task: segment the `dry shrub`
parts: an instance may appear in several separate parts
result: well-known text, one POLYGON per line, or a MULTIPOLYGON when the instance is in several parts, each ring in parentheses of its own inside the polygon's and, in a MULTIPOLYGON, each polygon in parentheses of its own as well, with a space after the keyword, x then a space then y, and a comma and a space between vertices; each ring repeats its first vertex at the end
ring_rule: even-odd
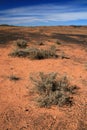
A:
POLYGON ((30 54, 29 53, 28 49, 17 49, 13 50, 13 52, 9 54, 10 56, 15 57, 26 57, 30 54))
POLYGON ((40 106, 43 107, 48 107, 52 105, 56 105, 60 106, 67 105, 72 106, 73 102, 73 96, 71 95, 75 94, 77 87, 75 84, 74 86, 70 85, 70 84, 66 76, 60 78, 60 76, 58 79, 57 74, 58 73, 53 73, 45 74, 42 72, 41 72, 37 75, 31 75, 30 78, 33 82, 36 87, 36 91, 39 95, 39 97, 38 101, 40 106))
POLYGON ((10 52, 10 56, 19 57, 27 57, 31 59, 38 59, 38 60, 42 59, 53 58, 57 58, 56 50, 51 48, 47 49, 43 49, 31 48, 27 48, 25 49, 18 49, 14 50, 11 54, 10 52))
POLYGON ((16 42, 16 46, 20 48, 26 48, 27 46, 27 41, 22 39, 19 39, 14 42, 16 42))

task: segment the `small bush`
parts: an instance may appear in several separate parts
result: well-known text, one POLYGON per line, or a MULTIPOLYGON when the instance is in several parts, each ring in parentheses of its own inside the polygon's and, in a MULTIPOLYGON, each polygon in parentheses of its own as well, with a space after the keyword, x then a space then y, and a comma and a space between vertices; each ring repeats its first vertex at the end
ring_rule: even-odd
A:
POLYGON ((22 48, 26 48, 27 46, 27 41, 22 39, 18 39, 16 42, 17 47, 22 48))
POLYGON ((27 57, 29 54, 28 50, 26 49, 23 50, 19 49, 16 49, 11 53, 8 55, 15 57, 27 57))
POLYGON ((35 49, 34 47, 34 51, 32 48, 32 52, 30 56, 31 59, 40 59, 38 60, 44 59, 53 58, 57 58, 58 57, 56 53, 56 48, 51 46, 49 49, 35 49))
POLYGON ((57 56, 55 53, 50 50, 47 50, 39 49, 32 54, 34 55, 30 55, 30 58, 33 59, 40 59, 38 60, 51 58, 56 58, 57 56))
POLYGON ((12 56, 17 57, 15 56, 20 57, 27 57, 31 59, 40 59, 38 60, 43 59, 52 58, 56 58, 57 57, 56 52, 56 50, 52 50, 51 48, 47 50, 34 48, 28 48, 24 49, 18 49, 14 50, 11 54, 10 52, 10 56, 12 56))
POLYGON ((35 74, 36 77, 32 76, 30 78, 33 82, 35 84, 37 93, 39 94, 39 98, 38 101, 40 106, 43 107, 48 107, 52 105, 59 105, 57 106, 70 105, 70 107, 73 103, 73 97, 71 95, 75 93, 77 88, 77 86, 71 86, 67 78, 68 77, 65 77, 57 78, 57 73, 53 73, 45 74, 41 72, 36 76, 35 74))

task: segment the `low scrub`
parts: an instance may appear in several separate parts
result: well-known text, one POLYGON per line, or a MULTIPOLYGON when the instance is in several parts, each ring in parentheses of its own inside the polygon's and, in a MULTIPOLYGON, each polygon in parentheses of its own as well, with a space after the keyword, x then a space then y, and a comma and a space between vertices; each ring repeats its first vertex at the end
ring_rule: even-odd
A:
POLYGON ((33 59, 40 59, 38 60, 42 59, 55 58, 57 58, 56 50, 52 50, 51 48, 49 49, 34 49, 31 53, 30 58, 33 59))
POLYGON ((15 57, 27 57, 29 55, 29 51, 26 49, 17 49, 13 50, 13 52, 9 54, 10 56, 15 57))
POLYGON ((57 58, 56 50, 52 49, 53 48, 47 49, 43 49, 31 48, 28 48, 24 49, 18 49, 14 50, 11 54, 10 52, 10 56, 19 57, 27 57, 31 59, 40 59, 38 60, 42 59, 53 58, 57 58))
POLYGON ((38 102, 41 107, 48 107, 52 105, 56 105, 60 106, 67 105, 72 106, 73 102, 73 96, 71 95, 75 94, 77 87, 78 86, 73 85, 75 86, 70 85, 70 84, 66 76, 59 78, 57 77, 57 73, 53 73, 45 74, 42 72, 38 73, 40 74, 35 75, 31 75, 30 78, 33 82, 36 88, 36 92, 40 95, 39 96, 38 102))
POLYGON ((27 46, 27 41, 22 39, 19 39, 14 42, 16 42, 16 46, 20 48, 26 48, 27 46))

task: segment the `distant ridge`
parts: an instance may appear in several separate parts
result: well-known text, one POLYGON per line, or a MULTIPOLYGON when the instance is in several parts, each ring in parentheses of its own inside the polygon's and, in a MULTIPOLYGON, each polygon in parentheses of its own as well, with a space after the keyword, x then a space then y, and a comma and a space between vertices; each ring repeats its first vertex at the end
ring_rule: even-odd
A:
POLYGON ((72 27, 76 27, 74 28, 79 27, 77 28, 82 27, 87 27, 87 25, 59 25, 47 26, 23 26, 19 25, 21 26, 17 25, 13 25, 5 24, 0 24, 0 26, 4 26, 15 27, 68 27, 66 26, 70 27, 68 26, 72 27))
POLYGON ((0 24, 0 26, 16 26, 14 25, 4 24, 0 24))

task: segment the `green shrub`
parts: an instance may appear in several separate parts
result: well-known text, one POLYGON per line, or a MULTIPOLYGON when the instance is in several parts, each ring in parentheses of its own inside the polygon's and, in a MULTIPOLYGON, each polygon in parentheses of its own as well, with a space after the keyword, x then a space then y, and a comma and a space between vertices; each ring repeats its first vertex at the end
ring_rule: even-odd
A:
POLYGON ((39 97, 38 101, 40 106, 44 107, 48 107, 52 105, 59 105, 57 106, 70 105, 70 107, 73 103, 73 97, 71 95, 75 93, 77 88, 77 86, 71 86, 67 78, 68 77, 63 77, 59 78, 57 77, 57 73, 53 73, 45 74, 42 72, 41 71, 38 75, 30 76, 30 78, 33 82, 36 87, 36 91, 39 95, 39 97))
POLYGON ((42 59, 55 58, 58 56, 55 54, 56 53, 50 50, 47 50, 39 49, 35 51, 34 52, 34 53, 30 55, 30 58, 33 59, 40 59, 38 60, 42 59))
POLYGON ((17 47, 22 48, 26 48, 27 46, 27 41, 22 39, 18 39, 16 42, 17 47))
POLYGON ((15 57, 27 57, 29 54, 28 50, 24 49, 24 50, 19 49, 16 49, 11 53, 8 55, 15 57))
POLYGON ((52 50, 51 48, 47 50, 43 49, 31 48, 28 48, 24 49, 18 49, 14 50, 11 54, 10 52, 10 56, 19 57, 27 57, 31 59, 40 59, 38 60, 43 59, 52 58, 56 58, 57 57, 56 52, 56 50, 52 50))

